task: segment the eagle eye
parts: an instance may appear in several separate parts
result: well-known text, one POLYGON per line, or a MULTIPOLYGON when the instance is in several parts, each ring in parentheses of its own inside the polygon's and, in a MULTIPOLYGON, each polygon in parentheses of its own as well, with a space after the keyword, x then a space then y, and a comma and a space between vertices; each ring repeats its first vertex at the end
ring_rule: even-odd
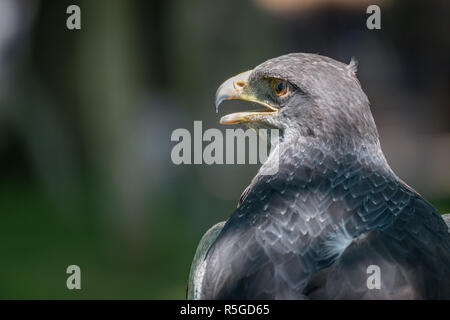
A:
POLYGON ((273 79, 272 82, 272 87, 273 91, 276 96, 280 97, 288 93, 288 85, 287 81, 278 79, 273 79))

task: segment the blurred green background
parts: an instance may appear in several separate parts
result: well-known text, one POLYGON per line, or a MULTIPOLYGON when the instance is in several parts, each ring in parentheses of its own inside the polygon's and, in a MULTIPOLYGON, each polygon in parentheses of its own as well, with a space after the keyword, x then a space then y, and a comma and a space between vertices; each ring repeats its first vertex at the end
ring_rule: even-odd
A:
POLYGON ((256 172, 257 165, 173 165, 169 156, 174 143, 169 139, 173 130, 184 127, 193 133, 193 120, 203 120, 203 130, 220 126, 213 106, 215 90, 228 77, 249 69, 269 58, 295 51, 319 53, 346 62, 354 55, 359 61, 359 79, 370 100, 386 156, 396 173, 433 203, 441 213, 450 212, 450 123, 449 119, 450 47, 450 1, 264 0, 242 1, 175 0, 157 1, 120 0, 68 1, 0 0, 0 299, 184 299, 190 264, 200 237, 214 223, 227 219, 235 207, 240 194, 256 172), (382 30, 369 31, 366 27, 366 7, 377 3, 382 9, 382 30), (71 4, 80 5, 82 30, 71 31, 66 28, 66 8, 71 4), (73 263, 81 267, 81 290, 68 290, 66 268, 73 263))

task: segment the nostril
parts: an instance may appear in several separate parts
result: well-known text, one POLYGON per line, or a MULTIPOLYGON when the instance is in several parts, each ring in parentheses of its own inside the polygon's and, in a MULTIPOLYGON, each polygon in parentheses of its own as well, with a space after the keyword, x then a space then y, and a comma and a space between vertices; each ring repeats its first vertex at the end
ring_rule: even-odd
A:
POLYGON ((245 82, 240 80, 238 80, 234 82, 234 85, 236 90, 240 90, 245 86, 245 82))

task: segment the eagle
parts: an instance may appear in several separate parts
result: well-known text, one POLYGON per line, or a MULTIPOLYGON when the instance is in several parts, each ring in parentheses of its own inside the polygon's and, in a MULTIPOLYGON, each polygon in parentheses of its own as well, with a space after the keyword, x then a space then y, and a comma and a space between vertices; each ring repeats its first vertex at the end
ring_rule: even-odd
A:
POLYGON ((418 193, 399 178, 390 167, 381 149, 377 130, 370 108, 370 103, 357 78, 357 64, 353 57, 349 65, 325 56, 305 53, 292 53, 268 60, 251 70, 230 78, 219 87, 216 94, 216 108, 225 100, 238 99, 257 103, 261 109, 228 114, 221 118, 221 124, 244 124, 255 129, 278 129, 280 133, 279 143, 271 146, 271 153, 242 195, 237 207, 227 221, 216 224, 201 239, 192 262, 187 291, 187 299, 450 299, 450 214, 441 216, 435 208, 418 193), (278 153, 277 170, 272 174, 266 174, 274 165, 273 151, 278 153))

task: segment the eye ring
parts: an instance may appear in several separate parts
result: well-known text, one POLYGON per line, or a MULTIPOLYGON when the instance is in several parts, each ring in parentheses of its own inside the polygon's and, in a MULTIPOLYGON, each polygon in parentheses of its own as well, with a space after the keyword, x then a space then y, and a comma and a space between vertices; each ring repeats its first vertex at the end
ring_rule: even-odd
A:
POLYGON ((288 92, 288 85, 287 81, 279 79, 272 79, 272 88, 275 95, 279 97, 286 95, 288 92))

